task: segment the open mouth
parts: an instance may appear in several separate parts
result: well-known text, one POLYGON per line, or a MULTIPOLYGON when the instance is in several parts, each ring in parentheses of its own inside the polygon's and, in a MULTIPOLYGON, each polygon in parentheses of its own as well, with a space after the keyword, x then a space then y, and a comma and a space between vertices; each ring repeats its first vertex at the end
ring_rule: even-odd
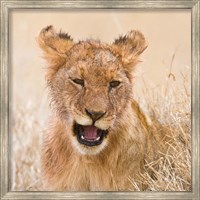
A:
POLYGON ((77 136, 77 139, 79 143, 89 146, 93 146, 100 145, 102 142, 105 136, 107 135, 108 131, 106 130, 102 130, 92 125, 90 126, 83 126, 75 122, 74 125, 74 132, 77 136))

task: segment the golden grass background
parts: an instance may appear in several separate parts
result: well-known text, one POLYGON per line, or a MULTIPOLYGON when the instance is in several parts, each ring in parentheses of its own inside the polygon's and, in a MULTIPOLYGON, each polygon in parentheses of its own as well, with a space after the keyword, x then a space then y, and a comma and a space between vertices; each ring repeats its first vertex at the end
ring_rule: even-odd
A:
MULTIPOLYGON (((89 37, 98 38, 105 42, 111 42, 122 33, 124 34, 132 29, 137 29, 142 31, 147 38, 149 46, 142 57, 143 63, 139 64, 136 74, 135 85, 135 97, 140 103, 142 107, 152 120, 153 129, 167 135, 170 132, 174 133, 169 145, 168 153, 157 160, 146 165, 146 171, 143 175, 144 179, 148 186, 147 190, 154 191, 187 191, 191 190, 191 68, 191 37, 190 33, 191 23, 191 13, 186 11, 166 11, 160 12, 150 11, 146 12, 142 11, 76 11, 33 11, 16 11, 12 13, 11 18, 12 23, 10 29, 12 81, 12 124, 11 133, 12 143, 11 147, 12 151, 12 190, 43 190, 41 180, 40 157, 40 148, 44 132, 48 125, 48 118, 50 114, 44 77, 46 64, 41 57, 42 53, 37 46, 36 42, 36 38, 40 30, 47 25, 51 24, 71 34, 75 41, 89 37), (148 173, 148 169, 154 170, 154 178, 150 177, 148 173)), ((132 179, 133 190, 140 190, 132 179)))

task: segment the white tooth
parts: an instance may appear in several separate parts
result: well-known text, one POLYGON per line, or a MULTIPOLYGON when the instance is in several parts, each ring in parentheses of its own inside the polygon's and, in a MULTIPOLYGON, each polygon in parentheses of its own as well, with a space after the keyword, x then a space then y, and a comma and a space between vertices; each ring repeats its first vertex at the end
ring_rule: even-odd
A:
POLYGON ((99 137, 95 140, 99 140, 101 138, 99 137))
POLYGON ((81 139, 85 140, 83 139, 85 139, 83 135, 82 134, 81 139))

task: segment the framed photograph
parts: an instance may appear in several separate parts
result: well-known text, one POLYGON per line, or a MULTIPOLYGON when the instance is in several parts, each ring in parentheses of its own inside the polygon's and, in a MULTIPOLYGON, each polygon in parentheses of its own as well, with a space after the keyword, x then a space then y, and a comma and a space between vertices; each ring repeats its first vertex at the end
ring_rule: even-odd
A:
POLYGON ((199 0, 193 1, 166 0, 162 1, 125 1, 121 0, 103 1, 73 1, 63 0, 57 1, 1 0, 1 35, 0 42, 1 46, 0 63, 1 70, 0 77, 1 84, 0 107, 0 148, 1 166, 0 175, 0 199, 5 199, 145 199, 199 199, 200 157, 199 148, 200 122, 199 95, 200 33, 200 4, 199 0))

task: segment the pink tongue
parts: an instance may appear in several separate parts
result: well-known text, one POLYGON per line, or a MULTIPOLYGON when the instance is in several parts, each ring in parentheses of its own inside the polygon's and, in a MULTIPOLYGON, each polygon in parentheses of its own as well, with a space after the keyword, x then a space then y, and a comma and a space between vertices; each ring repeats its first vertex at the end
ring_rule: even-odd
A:
POLYGON ((94 126, 84 126, 83 128, 84 132, 84 136, 86 139, 93 140, 97 138, 97 130, 99 129, 94 126))

